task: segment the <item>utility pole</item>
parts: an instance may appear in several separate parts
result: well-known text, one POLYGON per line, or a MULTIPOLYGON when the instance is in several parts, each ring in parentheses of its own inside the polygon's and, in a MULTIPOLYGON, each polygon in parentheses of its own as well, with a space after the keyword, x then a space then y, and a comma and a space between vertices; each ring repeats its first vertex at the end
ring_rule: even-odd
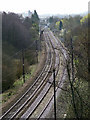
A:
POLYGON ((23 68, 23 80, 25 84, 25 74, 24 63, 24 50, 22 48, 22 56, 23 68))
POLYGON ((73 58, 74 60, 73 53, 73 48, 72 37, 71 40, 71 58, 72 70, 72 84, 74 81, 74 69, 73 58))
POLYGON ((73 47, 72 36, 71 38, 71 58, 72 70, 71 69, 72 73, 72 79, 71 86, 72 98, 73 106, 74 110, 77 120, 79 119, 78 116, 78 114, 75 102, 75 92, 73 87, 74 77, 74 69, 73 58, 74 60, 73 51, 73 47))
POLYGON ((38 51, 37 40, 36 41, 36 54, 37 64, 38 62, 38 51))
POLYGON ((40 33, 40 52, 41 50, 41 45, 42 35, 40 31, 40 33))
POLYGON ((55 78, 55 69, 53 69, 53 73, 54 85, 54 116, 55 120, 56 120, 56 91, 55 78))

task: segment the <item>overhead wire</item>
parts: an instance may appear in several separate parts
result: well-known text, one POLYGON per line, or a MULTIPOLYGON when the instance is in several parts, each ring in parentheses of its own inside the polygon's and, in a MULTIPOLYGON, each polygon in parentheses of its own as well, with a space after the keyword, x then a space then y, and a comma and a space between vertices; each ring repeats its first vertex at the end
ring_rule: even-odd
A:
MULTIPOLYGON (((11 56, 7 59, 4 61, 7 61, 14 57, 14 56, 19 54, 19 52, 21 57, 22 52, 22 49, 20 50, 13 55, 11 56)), ((6 75, 6 76, 3 77, 3 79, 5 79, 11 75, 15 73, 16 73, 17 69, 11 72, 10 70, 11 73, 6 75)), ((28 47, 24 49, 23 50, 26 51, 29 49, 35 44, 36 40, 34 40, 34 42, 28 47)), ((11 67, 13 67, 12 65, 11 67)))
MULTIPOLYGON (((22 53, 22 48, 21 50, 20 50, 12 55, 13 56, 10 56, 3 61, 8 61, 9 60, 20 53, 21 51, 22 53)), ((25 51, 29 49, 33 46, 36 41, 36 40, 28 47, 23 49, 25 51)))

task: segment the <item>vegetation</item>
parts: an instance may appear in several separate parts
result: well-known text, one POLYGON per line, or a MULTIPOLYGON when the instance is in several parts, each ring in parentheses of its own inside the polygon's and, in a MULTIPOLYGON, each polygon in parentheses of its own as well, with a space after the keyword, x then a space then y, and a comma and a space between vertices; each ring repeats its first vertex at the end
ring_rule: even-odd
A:
MULTIPOLYGON (((90 107, 89 109, 90 104, 89 99, 89 83, 90 83, 88 75, 90 69, 88 65, 89 65, 89 58, 88 37, 88 33, 90 30, 89 21, 90 23, 90 14, 89 14, 86 16, 82 17, 78 15, 79 16, 73 16, 75 17, 70 16, 67 18, 59 19, 58 21, 58 18, 56 23, 53 22, 54 29, 58 29, 55 31, 55 35, 59 35, 58 36, 62 41, 68 49, 70 54, 70 57, 73 59, 73 63, 74 69, 72 76, 73 74, 73 78, 72 81, 69 77, 69 80, 72 84, 71 83, 69 87, 71 90, 69 97, 69 100, 71 100, 71 102, 69 102, 67 112, 67 118, 90 118, 90 113, 89 115, 90 107), (60 21, 62 21, 62 28, 60 31, 60 21), (73 54, 73 58, 72 58, 72 54, 73 54)), ((69 74, 71 77, 71 72, 70 68, 72 67, 68 66, 67 65, 69 74)), ((51 30, 53 30, 52 25, 50 25, 51 30)))
POLYGON ((56 24, 58 24, 58 25, 59 27, 60 20, 59 18, 55 17, 51 16, 53 17, 48 18, 47 21, 49 23, 50 23, 49 27, 52 31, 53 30, 57 28, 60 28, 58 27, 57 26, 56 24))
MULTIPOLYGON (((7 102, 7 100, 11 98, 13 95, 17 94, 17 91, 20 90, 18 89, 22 87, 24 83, 23 78, 21 75, 20 79, 16 80, 13 84, 12 87, 3 93, 2 102, 3 103, 7 102)), ((25 79, 26 81, 32 77, 36 69, 36 66, 35 65, 31 65, 29 68, 30 74, 26 74, 25 77, 25 79)))
POLYGON ((22 50, 24 51, 23 56, 24 56, 25 68, 25 73, 30 73, 29 68, 29 66, 36 63, 36 45, 35 40, 39 40, 39 19, 38 15, 36 11, 34 11, 34 13, 31 18, 28 17, 24 18, 20 15, 13 13, 8 13, 3 12, 2 17, 2 48, 3 52, 2 59, 2 92, 3 92, 12 87, 14 82, 22 76, 22 69, 23 71, 22 65, 23 61, 22 60, 22 50))
POLYGON ((89 106, 90 104, 88 100, 89 95, 88 86, 89 82, 88 77, 88 43, 87 45, 88 41, 88 24, 87 22, 88 16, 87 19, 83 19, 87 17, 80 18, 82 17, 79 16, 77 16, 73 18, 71 17, 68 19, 68 23, 71 23, 65 26, 67 26, 66 29, 66 34, 64 34, 64 39, 65 37, 64 41, 65 45, 69 50, 71 55, 72 53, 73 55, 73 61, 75 66, 74 73, 75 78, 74 79, 73 87, 74 101, 75 106, 73 106, 69 107, 68 116, 66 117, 70 117, 85 118, 89 118, 89 110, 90 112, 89 106), (70 116, 70 111, 72 111, 72 113, 70 116), (71 42, 71 38, 72 40, 72 45, 71 42), (71 47, 73 47, 72 51, 71 48, 71 47))

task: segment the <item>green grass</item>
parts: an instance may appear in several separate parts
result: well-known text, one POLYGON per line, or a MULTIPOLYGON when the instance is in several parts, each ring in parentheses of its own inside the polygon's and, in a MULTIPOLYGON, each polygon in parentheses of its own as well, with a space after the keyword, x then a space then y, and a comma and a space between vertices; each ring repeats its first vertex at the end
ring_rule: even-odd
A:
MULTIPOLYGON (((22 87, 24 83, 22 75, 21 78, 15 81, 12 87, 13 88, 11 88, 2 94, 1 93, 0 96, 2 95, 2 103, 4 103, 14 95, 16 94, 20 87, 22 87)), ((36 69, 36 65, 33 65, 29 67, 30 73, 31 74, 25 74, 25 81, 26 81, 32 77, 33 76, 36 69)))
MULTIPOLYGON (((20 79, 15 80, 15 83, 14 81, 13 86, 2 94, 0 94, 0 95, 2 98, 2 102, 3 104, 9 100, 13 95, 17 94, 17 91, 24 85, 23 76, 21 76, 20 79)), ((25 74, 25 82, 27 82, 33 75, 34 77, 35 70, 36 72, 37 64, 33 64, 35 65, 31 65, 29 66, 29 70, 28 74, 25 74)), ((41 53, 39 51, 38 56, 39 62, 41 58, 41 53)))

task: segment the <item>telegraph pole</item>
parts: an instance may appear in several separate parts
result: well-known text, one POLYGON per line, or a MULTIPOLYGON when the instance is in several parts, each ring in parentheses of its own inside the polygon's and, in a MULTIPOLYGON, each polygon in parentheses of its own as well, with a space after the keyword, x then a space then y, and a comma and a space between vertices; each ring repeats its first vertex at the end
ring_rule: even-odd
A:
POLYGON ((22 48, 22 56, 23 68, 23 80, 25 84, 25 73, 24 62, 24 50, 22 48))
POLYGON ((71 59, 72 69, 72 82, 74 82, 74 69, 73 58, 74 60, 73 53, 73 48, 72 37, 71 40, 71 57, 72 55, 71 59))
POLYGON ((40 33, 40 52, 41 50, 41 45, 42 35, 40 31, 40 33))
POLYGON ((73 106, 74 110, 77 120, 79 119, 78 116, 78 114, 75 102, 75 92, 73 88, 74 76, 74 67, 73 58, 74 60, 73 51, 73 41, 71 36, 71 58, 72 70, 71 69, 72 73, 72 79, 71 86, 72 98, 73 106))
POLYGON ((56 91, 55 78, 55 69, 53 69, 53 73, 54 85, 54 116, 55 120, 56 120, 56 91))
POLYGON ((38 62, 38 51, 37 40, 36 41, 36 54, 37 64, 38 62))

